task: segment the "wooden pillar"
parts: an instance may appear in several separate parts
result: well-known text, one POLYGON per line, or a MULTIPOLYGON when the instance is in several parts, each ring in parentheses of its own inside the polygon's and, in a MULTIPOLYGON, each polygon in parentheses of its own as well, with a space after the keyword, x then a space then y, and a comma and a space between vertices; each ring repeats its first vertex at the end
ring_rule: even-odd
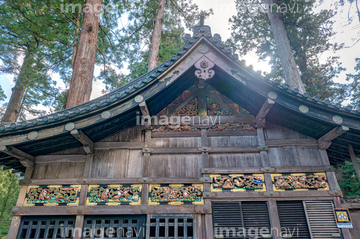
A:
POLYGON ((319 149, 320 154, 321 158, 322 165, 329 166, 330 166, 330 163, 326 150, 319 149))
POLYGON ((8 239, 16 239, 18 232, 21 221, 21 216, 13 216, 12 219, 8 233, 7 238, 8 239))
MULTIPOLYGON (((208 147, 208 140, 207 133, 207 129, 201 129, 201 147, 208 147)), ((210 166, 209 156, 208 152, 203 152, 202 155, 202 167, 205 168, 209 168, 210 166)))
MULTIPOLYGON (((261 151, 260 152, 260 159, 263 167, 268 167, 270 164, 267 150, 263 150, 261 151)), ((257 133, 258 145, 261 146, 265 146, 265 139, 264 132, 263 128, 259 128, 257 129, 257 133)))
POLYGON ((74 232, 73 238, 76 239, 81 239, 82 237, 83 228, 84 220, 84 215, 77 215, 76 218, 74 232))
POLYGON ((87 158, 86 158, 84 170, 83 177, 86 178, 90 178, 91 176, 92 170, 92 166, 94 154, 87 154, 87 158))
MULTIPOLYGON (((341 228, 343 229, 340 229, 342 233, 343 237, 343 239, 352 239, 351 233, 350 233, 349 229, 345 228, 341 228)), ((341 207, 341 203, 339 199, 337 198, 339 197, 335 197, 333 200, 334 208, 337 208, 338 203, 341 207)))
POLYGON ((193 217, 194 215, 195 223, 196 223, 195 228, 196 226, 195 231, 196 231, 195 236, 196 236, 195 238, 201 239, 205 238, 203 236, 203 230, 204 232, 203 227, 204 229, 203 224, 202 215, 200 214, 194 214, 193 217))
POLYGON ((268 200, 269 216, 271 225, 272 233, 272 238, 275 239, 281 239, 281 228, 279 216, 277 206, 276 200, 274 199, 270 199, 268 200))
MULTIPOLYGON (((7 238, 8 239, 15 239, 17 236, 21 220, 21 216, 13 216, 8 233, 7 238)), ((23 206, 28 187, 26 186, 21 186, 18 198, 17 199, 16 207, 21 207, 23 206)))
MULTIPOLYGON (((142 172, 143 177, 149 177, 149 171, 148 169, 150 161, 150 156, 151 158, 150 152, 144 152, 143 155, 143 174, 142 172)), ((145 148, 148 148, 150 143, 151 137, 151 133, 152 131, 149 125, 145 130, 145 140, 144 144, 145 148)))
MULTIPOLYGON (((205 237, 206 239, 210 239, 214 238, 213 231, 213 226, 212 213, 206 213, 205 216, 203 231, 205 232, 205 237)), ((211 191, 210 190, 211 188, 210 183, 204 183, 204 194, 211 191)), ((203 203, 211 208, 211 199, 205 199, 203 203)), ((211 175, 207 174, 203 174, 204 177, 208 177, 211 175)))
POLYGON ((351 144, 350 146, 349 144, 348 148, 351 159, 355 169, 356 173, 359 183, 360 183, 360 170, 359 165, 356 158, 355 153, 351 144))

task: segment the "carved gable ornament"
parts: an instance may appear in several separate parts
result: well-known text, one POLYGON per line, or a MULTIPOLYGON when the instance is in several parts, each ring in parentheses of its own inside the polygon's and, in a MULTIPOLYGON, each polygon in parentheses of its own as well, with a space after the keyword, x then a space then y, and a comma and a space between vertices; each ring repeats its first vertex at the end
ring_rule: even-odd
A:
POLYGON ((205 56, 203 56, 200 60, 195 63, 195 66, 197 70, 195 72, 196 77, 203 80, 211 79, 215 74, 215 71, 212 69, 215 65, 210 59, 205 56))

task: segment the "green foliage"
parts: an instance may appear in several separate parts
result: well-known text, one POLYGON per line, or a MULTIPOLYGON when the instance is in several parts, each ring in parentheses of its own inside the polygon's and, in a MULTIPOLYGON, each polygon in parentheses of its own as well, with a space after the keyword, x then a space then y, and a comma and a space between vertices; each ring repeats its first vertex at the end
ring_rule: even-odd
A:
POLYGON ((11 220, 10 212, 12 207, 16 205, 17 198, 20 190, 20 187, 18 183, 19 177, 17 174, 13 174, 11 170, 4 170, 0 167, 0 238, 6 238, 9 228, 11 220))
MULTIPOLYGON (((360 184, 357 178, 354 166, 352 162, 347 161, 342 165, 338 166, 335 170, 339 183, 341 189, 342 189, 344 196, 360 196, 360 184)), ((357 159, 358 163, 359 165, 360 163, 360 159, 357 159)))
POLYGON ((357 73, 355 74, 347 74, 347 79, 348 81, 352 80, 352 81, 349 86, 349 90, 351 93, 351 105, 353 105, 356 109, 360 109, 360 58, 356 58, 355 61, 356 61, 356 65, 354 68, 357 73))
MULTIPOLYGON (((321 99, 329 99, 334 102, 339 102, 343 100, 348 96, 345 86, 334 82, 334 80, 341 71, 345 70, 338 61, 338 57, 334 56, 328 57, 325 61, 321 59, 322 53, 330 51, 336 51, 342 48, 344 44, 332 44, 329 40, 334 34, 332 27, 333 23, 332 18, 336 13, 332 10, 323 10, 319 12, 314 12, 316 0, 302 1, 283 0, 279 8, 273 7, 273 11, 278 12, 281 16, 285 26, 290 43, 291 49, 293 50, 295 61, 299 68, 301 74, 301 78, 306 87, 307 92, 312 96, 319 95, 321 99)), ((238 10, 238 14, 230 19, 232 26, 232 38, 226 42, 230 46, 242 56, 250 52, 255 52, 261 61, 269 58, 272 66, 272 71, 266 76, 272 79, 284 79, 279 57, 276 50, 277 46, 272 33, 265 6, 261 0, 254 1, 244 0, 236 0, 236 5, 238 10)))
MULTIPOLYGON (((24 119, 25 115, 29 113, 35 115, 42 114, 46 112, 34 110, 34 106, 41 104, 47 107, 52 106, 57 110, 62 110, 64 92, 60 92, 56 87, 56 82, 52 80, 52 73, 56 72, 59 73, 64 82, 70 82, 72 71, 72 56, 74 51, 78 46, 78 40, 81 30, 82 19, 86 1, 80 0, 65 0, 61 1, 43 0, 4 0, 0 2, 0 59, 3 64, 0 70, 4 73, 15 75, 15 81, 19 79, 20 70, 23 65, 19 64, 24 55, 29 54, 33 55, 30 66, 25 77, 21 82, 26 88, 26 92, 23 97, 20 112, 20 119, 24 119)), ((116 38, 114 31, 118 26, 118 20, 121 16, 126 8, 127 0, 104 0, 103 3, 106 7, 115 6, 110 9, 103 9, 100 20, 100 28, 98 38, 98 53, 96 59, 96 64, 116 64, 121 65, 122 58, 117 48, 119 43, 116 38)))
POLYGON ((6 96, 1 86, 0 87, 0 101, 2 101, 6 99, 6 96))
MULTIPOLYGON (((117 46, 118 57, 128 64, 129 74, 116 73, 116 70, 109 64, 106 65, 98 78, 99 80, 103 80, 107 87, 107 91, 112 90, 138 77, 147 72, 148 60, 148 50, 151 43, 151 35, 153 28, 153 21, 157 12, 159 0, 133 0, 127 7, 126 12, 128 24, 115 32, 119 44, 117 46)), ((178 51, 182 47, 181 36, 184 32, 183 22, 188 29, 191 29, 199 18, 199 10, 197 5, 191 0, 168 0, 165 7, 165 11, 159 55, 159 64, 163 63, 178 51)), ((211 9, 204 14, 207 16, 212 13, 211 9)), ((119 68, 123 65, 115 65, 119 68)))

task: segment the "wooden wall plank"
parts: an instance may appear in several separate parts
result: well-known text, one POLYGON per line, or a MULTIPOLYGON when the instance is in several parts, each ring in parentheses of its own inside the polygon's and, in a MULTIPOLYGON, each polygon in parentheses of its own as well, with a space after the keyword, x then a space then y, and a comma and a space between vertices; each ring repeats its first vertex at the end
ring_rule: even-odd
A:
POLYGON ((240 154, 228 153, 226 154, 210 154, 209 156, 210 166, 211 168, 216 167, 222 168, 227 167, 260 167, 262 166, 259 153, 254 153, 240 154))
POLYGON ((201 175, 200 172, 202 166, 201 163, 201 154, 195 155, 188 154, 180 155, 169 155, 163 154, 165 155, 151 155, 149 163, 149 177, 198 177, 201 175))

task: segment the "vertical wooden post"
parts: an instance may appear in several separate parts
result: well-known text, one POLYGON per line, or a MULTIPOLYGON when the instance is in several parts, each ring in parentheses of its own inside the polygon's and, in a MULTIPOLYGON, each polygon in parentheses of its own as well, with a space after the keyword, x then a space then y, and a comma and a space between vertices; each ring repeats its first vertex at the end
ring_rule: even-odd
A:
POLYGON ((148 203, 148 198, 149 188, 149 184, 142 184, 141 200, 141 204, 142 206, 146 206, 148 203))
POLYGON ((330 166, 330 163, 326 150, 319 149, 319 150, 321 157, 322 165, 329 166, 330 166))
MULTIPOLYGON (((209 213, 205 214, 204 228, 203 229, 205 232, 205 238, 210 239, 210 238, 214 238, 213 231, 213 226, 212 213, 209 213)), ((204 183, 204 195, 206 192, 210 192, 210 187, 211 189, 210 183, 204 183)), ((205 200, 204 204, 210 207, 211 207, 211 199, 205 199, 204 202, 205 200)), ((208 177, 211 175, 207 174, 203 174, 204 177, 208 177)))
POLYGON ((349 145, 348 148, 351 159, 355 169, 356 173, 359 183, 360 183, 360 170, 359 165, 356 158, 352 145, 349 145))
MULTIPOLYGON (((208 147, 208 146, 207 129, 201 129, 201 146, 204 147, 208 147)), ((202 167, 205 168, 209 168, 210 166, 210 164, 208 152, 203 152, 202 155, 202 167)))
MULTIPOLYGON (((17 235, 19 228, 21 220, 21 216, 13 216, 8 233, 7 238, 8 239, 12 239, 17 237, 17 235)), ((19 194, 16 205, 17 207, 21 207, 23 206, 28 187, 26 186, 21 186, 19 194)))
POLYGON ((92 167, 93 160, 94 154, 87 154, 87 158, 85 162, 85 164, 83 176, 85 178, 89 178, 91 177, 92 167))
POLYGON ((12 219, 8 233, 7 238, 8 239, 16 239, 18 232, 21 221, 21 216, 13 216, 12 219))
POLYGON ((202 215, 200 214, 194 214, 193 216, 195 220, 196 225, 194 226, 196 227, 195 230, 195 238, 202 239, 203 239, 203 226, 202 215))
MULTIPOLYGON (((268 156, 268 152, 266 151, 261 151, 260 154, 260 159, 263 167, 267 167, 271 165, 270 164, 268 156)), ((258 145, 261 146, 265 146, 265 139, 264 132, 263 128, 259 128, 257 129, 257 133, 258 145)))
MULTIPOLYGON (((148 166, 150 162, 150 157, 151 157, 150 153, 144 153, 143 156, 143 174, 142 172, 143 177, 149 177, 149 173, 148 166)), ((152 133, 150 126, 145 129, 145 140, 144 145, 146 149, 147 147, 148 149, 151 138, 151 131, 152 133)))
POLYGON ((269 214, 271 226, 272 236, 273 239, 281 239, 281 228, 280 221, 278 213, 277 204, 275 199, 269 199, 268 202, 269 214))
POLYGON ((83 228, 84 220, 84 215, 77 215, 76 218, 74 232, 73 238, 76 239, 81 239, 82 237, 83 228))
MULTIPOLYGON (((345 228, 342 228, 341 230, 343 237, 343 239, 352 239, 351 233, 350 233, 349 229, 345 228)), ((334 209, 335 208, 337 208, 337 204, 339 204, 337 202, 338 198, 337 197, 333 198, 334 209)), ((341 203, 340 201, 339 203, 341 203)))

